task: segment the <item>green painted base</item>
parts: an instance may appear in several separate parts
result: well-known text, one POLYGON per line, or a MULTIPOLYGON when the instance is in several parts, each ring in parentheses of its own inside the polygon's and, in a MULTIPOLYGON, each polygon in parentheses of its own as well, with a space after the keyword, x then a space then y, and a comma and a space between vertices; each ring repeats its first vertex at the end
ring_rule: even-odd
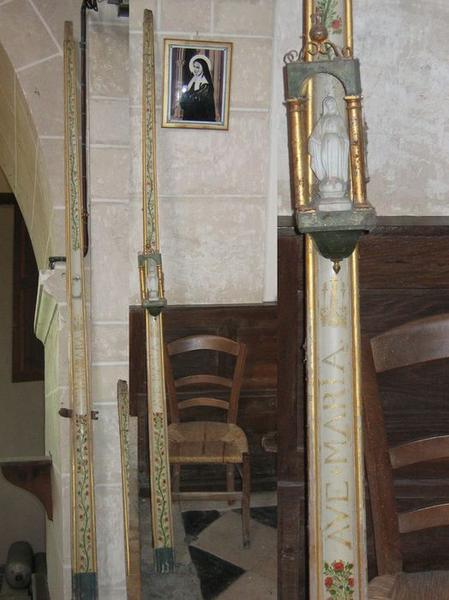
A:
POLYGON ((156 548, 154 551, 154 559, 155 569, 157 573, 164 574, 170 573, 174 571, 175 563, 174 548, 156 548))
POLYGON ((311 235, 317 247, 318 252, 324 257, 337 262, 350 256, 354 250, 361 235, 373 229, 376 222, 376 215, 374 209, 370 208, 355 208, 345 211, 321 212, 317 210, 312 210, 296 213, 297 229, 302 233, 306 233, 311 235))
POLYGON ((97 579, 97 575, 94 571, 89 573, 74 573, 72 576, 73 600, 97 600, 98 596, 97 579))

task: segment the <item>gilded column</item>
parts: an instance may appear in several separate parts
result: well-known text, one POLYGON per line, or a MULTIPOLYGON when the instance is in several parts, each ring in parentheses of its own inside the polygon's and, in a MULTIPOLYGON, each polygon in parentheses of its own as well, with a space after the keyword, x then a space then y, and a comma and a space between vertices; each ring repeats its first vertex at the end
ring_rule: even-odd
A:
POLYGON ((366 187, 365 159, 364 150, 365 146, 364 139, 364 132, 362 112, 362 96, 346 96, 345 99, 347 108, 349 137, 350 141, 350 150, 351 170, 353 175, 352 182, 354 204, 360 207, 371 208, 367 202, 366 187))
POLYGON ((307 158, 305 154, 298 151, 302 145, 307 143, 307 99, 303 97, 299 98, 290 98, 286 100, 290 158, 291 168, 292 189, 296 210, 307 210, 307 203, 309 195, 309 171, 307 158))

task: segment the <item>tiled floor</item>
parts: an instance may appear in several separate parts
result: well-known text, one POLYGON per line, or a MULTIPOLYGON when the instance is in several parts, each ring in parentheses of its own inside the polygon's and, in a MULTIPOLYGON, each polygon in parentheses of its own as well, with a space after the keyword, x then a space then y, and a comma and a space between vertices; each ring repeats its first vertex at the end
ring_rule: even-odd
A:
MULTIPOLYGON (((255 507, 251 509, 250 535, 251 543, 249 548, 244 548, 242 542, 242 528, 240 510, 226 510, 224 506, 210 510, 186 510, 181 506, 186 542, 200 582, 201 592, 204 600, 236 600, 241 597, 250 600, 266 600, 276 598, 277 578, 277 535, 276 524, 277 510, 275 505, 255 507)), ((255 497, 252 505, 257 504, 262 499, 255 497)))
MULTIPOLYGON (((251 496, 250 548, 243 548, 241 516, 240 510, 223 502, 188 502, 176 503, 173 507, 176 561, 175 573, 168 575, 156 575, 151 563, 151 547, 142 547, 143 563, 142 597, 157 600, 271 600, 277 598, 277 562, 276 495, 272 493, 256 493, 251 496)), ((148 520, 148 501, 141 501, 141 519, 148 520)))

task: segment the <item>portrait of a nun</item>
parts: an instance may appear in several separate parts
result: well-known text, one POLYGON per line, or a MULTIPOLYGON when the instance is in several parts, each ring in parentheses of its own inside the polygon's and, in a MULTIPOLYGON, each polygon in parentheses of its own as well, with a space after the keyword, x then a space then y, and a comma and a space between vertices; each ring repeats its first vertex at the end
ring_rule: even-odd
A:
POLYGON ((182 119, 185 121, 216 121, 214 95, 214 87, 211 75, 211 63, 209 58, 204 55, 197 54, 190 59, 189 64, 189 68, 192 76, 187 85, 183 87, 183 92, 180 101, 180 105, 183 111, 182 119))

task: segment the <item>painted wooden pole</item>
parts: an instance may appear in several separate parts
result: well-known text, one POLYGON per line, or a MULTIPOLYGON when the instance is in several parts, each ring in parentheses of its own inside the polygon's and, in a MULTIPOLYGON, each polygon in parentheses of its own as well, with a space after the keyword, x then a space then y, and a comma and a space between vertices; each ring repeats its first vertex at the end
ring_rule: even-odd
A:
POLYGON ((144 10, 143 48, 142 164, 143 174, 143 239, 144 251, 139 257, 139 264, 142 304, 145 309, 146 331, 146 357, 150 470, 152 527, 155 570, 160 573, 168 573, 174 569, 174 556, 170 470, 168 451, 166 398, 165 388, 163 328, 161 312, 166 303, 164 297, 162 266, 159 241, 159 232, 155 132, 155 83, 153 15, 151 11, 144 10))
POLYGON ((136 418, 130 418, 129 395, 127 382, 120 379, 117 383, 117 401, 121 457, 122 490, 123 500, 125 557, 127 580, 127 600, 140 600, 141 594, 141 581, 140 568, 141 558, 139 538, 138 495, 137 451, 137 427, 136 418))
POLYGON ((130 574, 130 553, 129 530, 129 481, 130 477, 129 454, 129 399, 127 382, 120 379, 117 383, 117 401, 118 415, 120 446, 122 485, 123 512, 124 522, 124 534, 125 552, 126 574, 128 578, 130 574))
POLYGON ((93 600, 98 597, 97 584, 95 510, 92 456, 92 433, 89 370, 88 355, 82 218, 83 210, 81 188, 79 108, 77 95, 78 79, 76 55, 77 50, 73 37, 73 23, 65 22, 64 52, 65 144, 66 233, 67 281, 67 293, 69 324, 69 343, 72 449, 72 478, 71 482, 72 496, 72 557, 73 599, 78 600, 93 600))
MULTIPOLYGON (((363 600, 367 598, 366 567, 365 513, 363 482, 363 457, 361 421, 359 304, 357 251, 337 265, 319 255, 311 236, 307 234, 306 247, 307 360, 308 402, 309 568, 309 597, 315 600, 352 599, 363 600)), ((352 0, 304 0, 304 40, 308 41, 313 16, 319 7, 322 21, 329 33, 329 39, 338 46, 352 48, 352 0)), ((324 97, 333 95, 344 115, 343 89, 332 77, 319 75, 308 85, 306 97, 308 106, 307 137, 311 135, 313 127, 319 118, 324 97)), ((352 202, 364 206, 365 197, 359 193, 354 194, 354 181, 351 180, 352 202)), ((309 208, 303 196, 297 199, 297 210, 303 211, 309 208)), ((326 60, 328 56, 306 55, 305 61, 326 60)), ((309 189, 315 185, 313 174, 309 168, 309 189)), ((358 179, 356 191, 363 187, 358 179)))

